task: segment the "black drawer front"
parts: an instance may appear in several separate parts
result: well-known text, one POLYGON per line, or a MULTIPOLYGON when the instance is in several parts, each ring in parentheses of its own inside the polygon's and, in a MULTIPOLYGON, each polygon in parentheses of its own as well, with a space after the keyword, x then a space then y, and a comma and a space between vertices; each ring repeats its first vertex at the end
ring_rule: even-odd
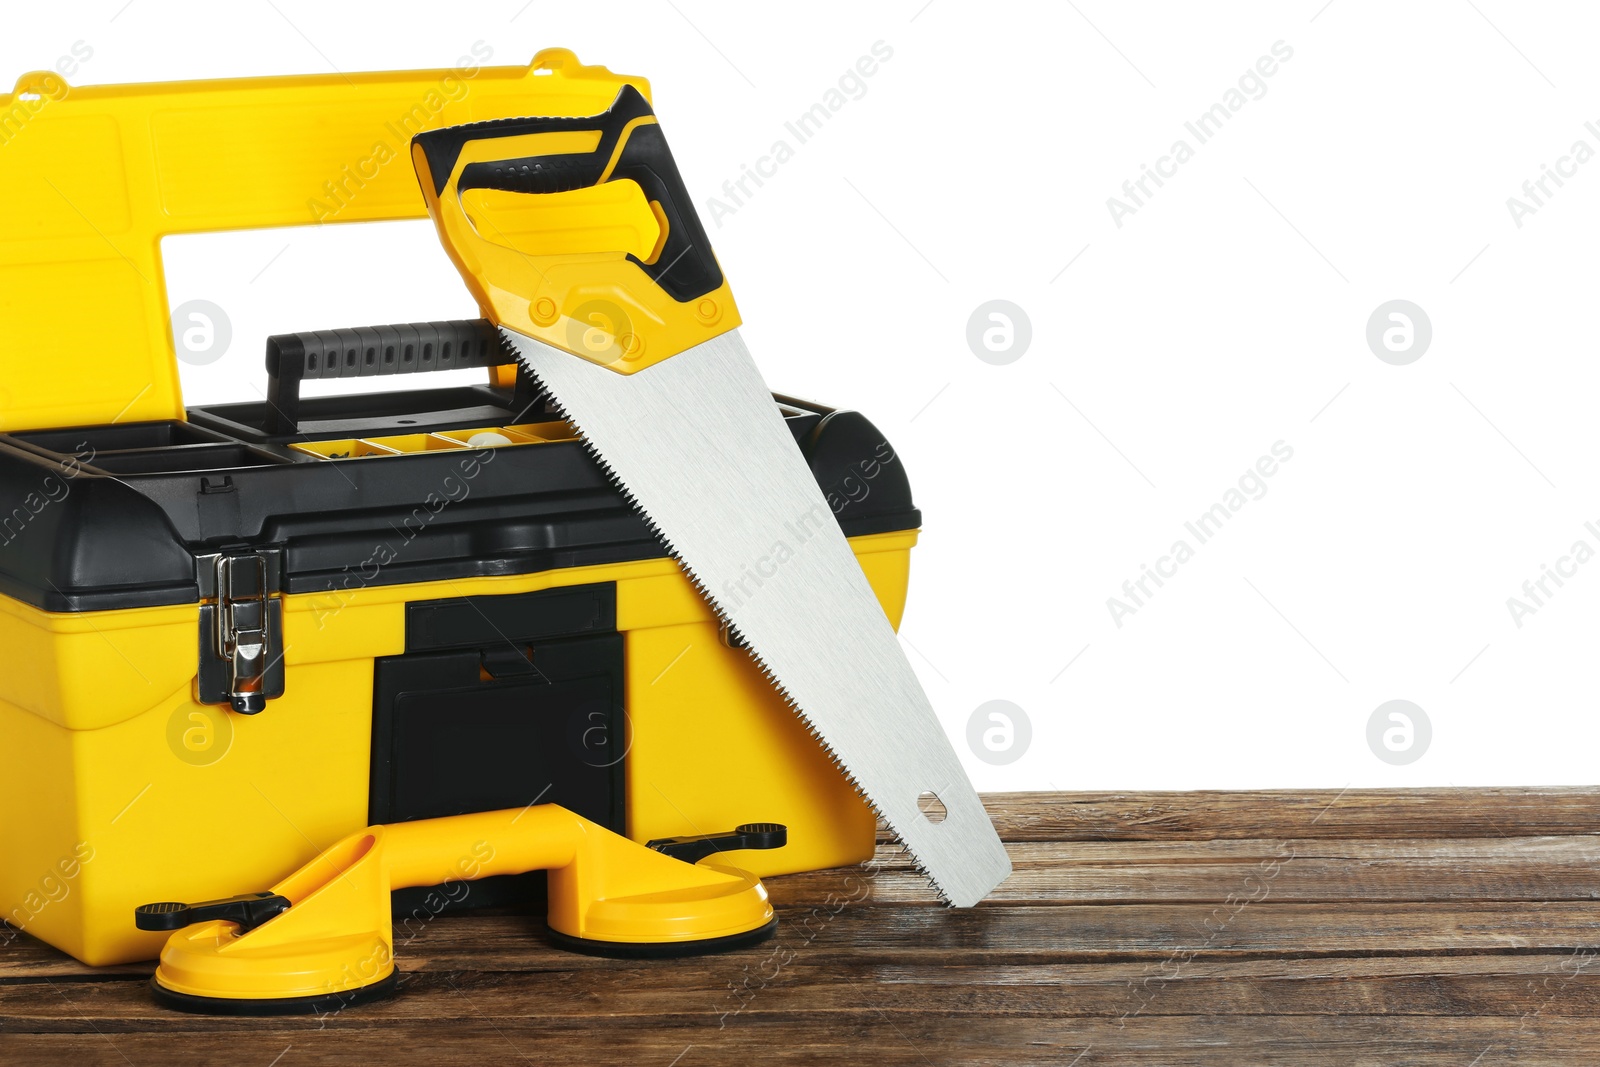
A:
MULTIPOLYGON (((624 710, 623 637, 614 632, 572 637, 527 636, 550 632, 550 620, 521 611, 490 610, 496 624, 513 623, 513 630, 480 645, 378 658, 375 664, 369 819, 375 825, 554 802, 618 833, 624 833, 626 729, 624 710)), ((542 897, 543 874, 396 892, 396 913, 427 915, 457 908, 524 903, 542 897)), ((558 598, 552 605, 570 609, 570 598, 558 598)), ((564 609, 556 611, 561 621, 574 622, 564 609)), ((481 637, 472 626, 456 632, 481 637)))

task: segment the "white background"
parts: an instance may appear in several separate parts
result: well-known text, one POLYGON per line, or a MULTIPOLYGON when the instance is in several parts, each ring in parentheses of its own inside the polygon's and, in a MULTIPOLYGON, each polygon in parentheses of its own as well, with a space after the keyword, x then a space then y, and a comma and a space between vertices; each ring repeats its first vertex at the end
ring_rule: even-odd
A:
MULTIPOLYGON (((905 1, 889 3, 453 3, 354 5, 277 0, 224 5, 113 1, 8 10, 0 50, 3 81, 89 46, 73 84, 453 66, 480 39, 508 66, 552 44, 653 82, 656 106, 743 309, 746 336, 774 389, 865 411, 905 458, 925 521, 903 633, 912 658, 964 757, 967 717, 985 700, 1012 700, 1032 721, 1032 746, 1008 767, 967 760, 979 788, 1137 788, 1576 783, 1596 780, 1593 639, 1600 561, 1583 568, 1518 628, 1505 602, 1568 550, 1600 512, 1592 475, 1596 447, 1592 245, 1600 202, 1600 160, 1583 167, 1518 228, 1505 202, 1582 139, 1600 151, 1600 76, 1591 55, 1600 16, 1578 5, 1350 0, 1215 5, 905 1), (1115 625, 1106 605, 1279 440, 1294 456, 1138 613, 1115 625), (894 54, 771 181, 716 225, 705 200, 757 158, 879 40, 894 54), (1432 346, 1407 367, 1380 362, 1365 343, 1368 315, 1397 297, 1418 303, 1432 320, 1432 346), (1432 745, 1409 766, 1389 766, 1367 748, 1368 716, 1395 697, 1417 702, 1432 720, 1432 745), (969 314, 996 297, 1018 303, 1032 320, 1032 346, 1008 366, 980 362, 965 340, 969 314), (1207 144, 1184 131, 1281 40, 1294 54, 1207 144), (1119 229, 1106 203, 1182 137, 1195 155, 1119 229)), ((267 333, 475 313, 425 222, 228 235, 167 244, 171 300, 211 299, 231 315, 234 346, 220 363, 185 374, 190 403, 255 397, 267 333)))

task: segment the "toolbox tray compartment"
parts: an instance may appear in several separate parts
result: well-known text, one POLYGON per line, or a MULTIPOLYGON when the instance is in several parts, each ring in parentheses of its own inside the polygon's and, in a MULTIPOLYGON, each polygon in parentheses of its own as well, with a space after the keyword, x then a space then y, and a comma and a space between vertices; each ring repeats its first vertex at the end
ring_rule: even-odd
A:
POLYGON ((282 457, 234 444, 188 444, 162 448, 145 448, 97 454, 90 465, 109 474, 137 474, 186 473, 246 468, 286 462, 282 457))
POLYGON ((76 457, 82 460, 87 456, 107 452, 224 443, 230 440, 225 436, 181 421, 157 421, 65 429, 12 433, 0 437, 60 457, 76 457))
POLYGON ((271 408, 266 401, 246 401, 190 409, 190 425, 214 431, 243 442, 262 445, 294 440, 321 440, 407 432, 435 432, 471 425, 503 424, 509 421, 526 421, 506 391, 484 386, 460 386, 365 394, 310 397, 302 398, 296 435, 272 434, 267 427, 271 408))
MULTIPOLYGON (((269 401, 190 408, 190 419, 0 432, 0 499, 28 502, 0 516, 0 593, 46 611, 110 610, 190 603, 203 599, 195 561, 226 547, 252 546, 281 554, 280 592, 341 592, 355 580, 364 586, 502 576, 665 557, 666 549, 534 383, 519 369, 507 384, 299 398, 300 376, 320 367, 317 377, 351 376, 315 357, 342 336, 430 335, 444 352, 453 338, 457 366, 467 350, 486 369, 512 358, 486 344, 464 344, 492 329, 479 319, 280 335, 268 341, 269 392, 299 415, 282 433, 271 433, 274 407, 269 401), (499 433, 509 445, 474 447, 465 443, 481 429, 499 433)), ((921 524, 905 472, 882 434, 863 416, 777 395, 774 399, 847 537, 916 529, 921 524)))

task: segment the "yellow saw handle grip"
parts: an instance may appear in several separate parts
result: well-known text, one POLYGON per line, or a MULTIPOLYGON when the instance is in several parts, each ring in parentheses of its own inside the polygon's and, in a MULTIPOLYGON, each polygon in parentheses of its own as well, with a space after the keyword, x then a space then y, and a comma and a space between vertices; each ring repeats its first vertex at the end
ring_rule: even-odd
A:
POLYGON ((649 102, 632 86, 624 86, 607 112, 589 117, 553 117, 500 120, 423 132, 412 140, 413 160, 427 205, 446 248, 488 317, 502 325, 625 374, 641 370, 737 326, 740 320, 727 283, 687 193, 649 102))

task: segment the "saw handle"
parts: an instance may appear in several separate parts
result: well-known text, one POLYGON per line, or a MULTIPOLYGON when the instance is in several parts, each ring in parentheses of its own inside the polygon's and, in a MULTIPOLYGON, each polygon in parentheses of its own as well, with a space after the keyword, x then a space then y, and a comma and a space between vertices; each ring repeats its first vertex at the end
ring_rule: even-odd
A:
POLYGON ((689 302, 719 289, 723 277, 650 105, 636 88, 626 85, 606 113, 587 118, 534 118, 498 120, 419 133, 412 143, 426 157, 436 196, 443 196, 453 180, 457 196, 475 188, 530 194, 556 194, 627 179, 637 183, 663 223, 667 238, 650 262, 627 256, 678 302, 689 302), (597 148, 587 153, 528 155, 460 163, 467 144, 544 134, 591 131, 600 133, 597 148))
POLYGON ((498 324, 624 373, 640 370, 740 324, 730 291, 647 98, 632 85, 622 87, 609 110, 595 116, 504 119, 427 131, 413 137, 412 153, 424 197, 445 246, 487 315, 498 324), (492 202, 463 196, 473 192, 523 194, 538 203, 492 202))

